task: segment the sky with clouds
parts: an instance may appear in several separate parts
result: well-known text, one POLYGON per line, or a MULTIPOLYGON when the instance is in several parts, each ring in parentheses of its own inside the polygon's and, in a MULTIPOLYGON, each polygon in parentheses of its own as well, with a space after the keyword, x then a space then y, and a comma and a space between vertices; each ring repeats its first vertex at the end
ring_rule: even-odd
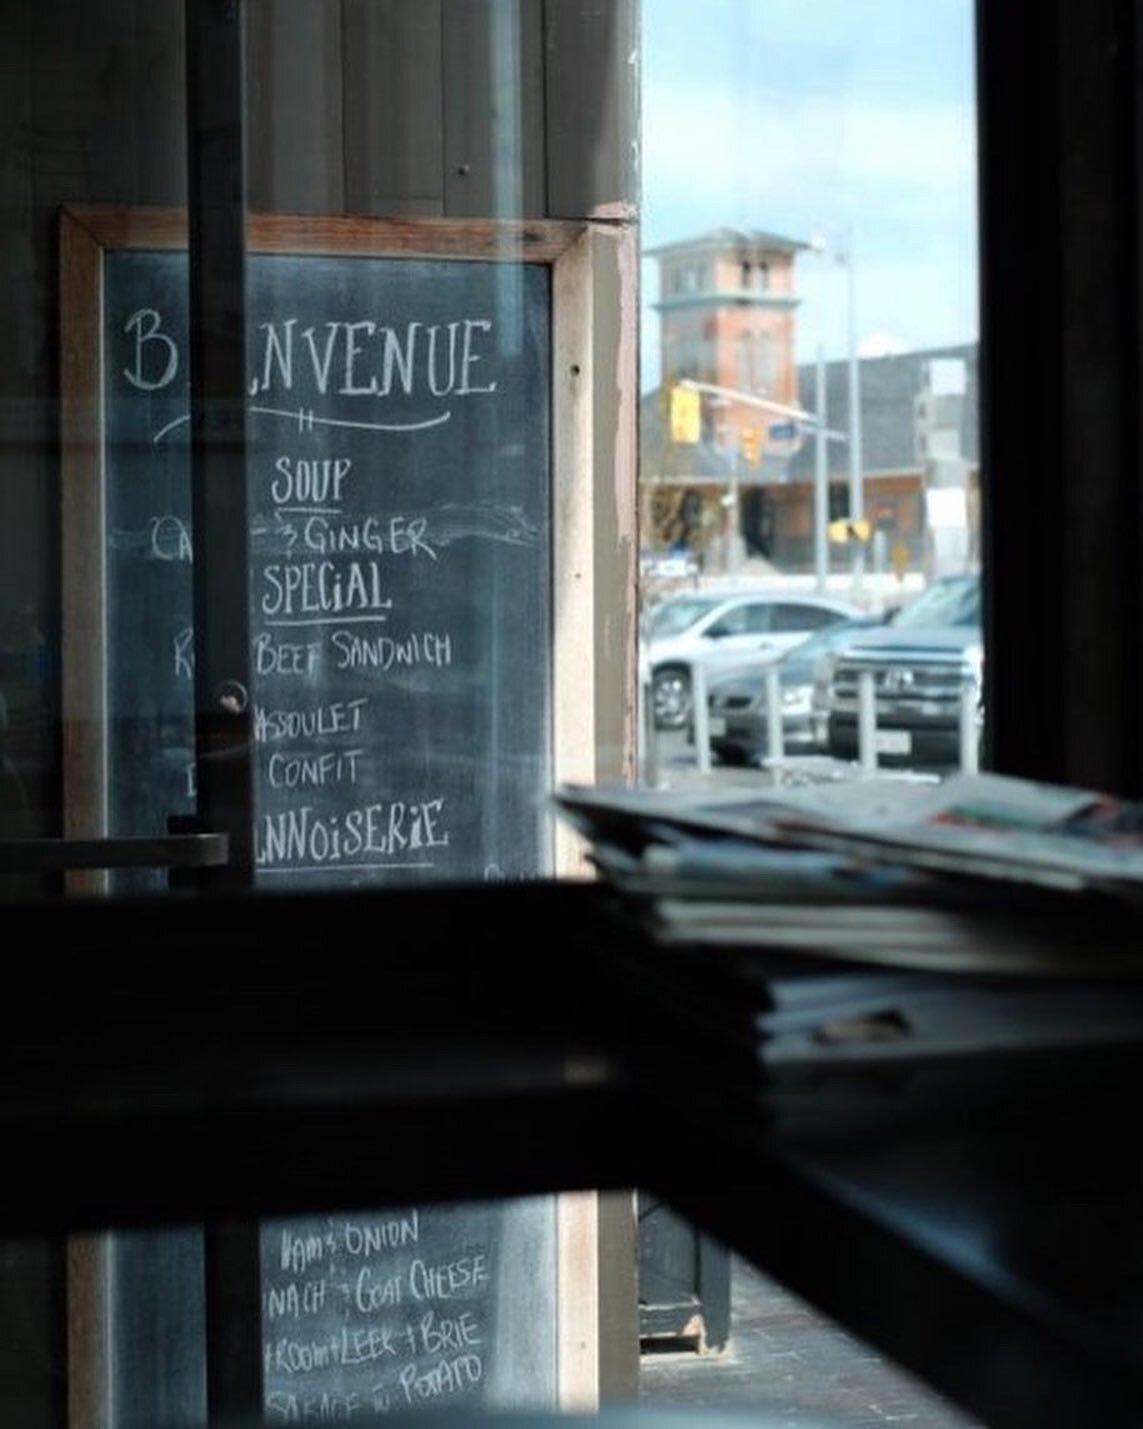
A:
MULTIPOLYGON (((973 340, 978 334, 973 0, 701 0, 643 0, 642 235, 646 249, 724 225, 761 229, 803 239, 820 232, 839 250, 852 234, 859 339, 867 350, 885 345, 911 349, 973 340)), ((820 342, 829 358, 845 355, 847 340, 847 274, 834 255, 807 253, 798 258, 798 358, 811 361, 820 342)), ((659 379, 658 320, 650 306, 658 293, 657 264, 648 258, 643 264, 644 328, 643 386, 653 386, 659 379)))

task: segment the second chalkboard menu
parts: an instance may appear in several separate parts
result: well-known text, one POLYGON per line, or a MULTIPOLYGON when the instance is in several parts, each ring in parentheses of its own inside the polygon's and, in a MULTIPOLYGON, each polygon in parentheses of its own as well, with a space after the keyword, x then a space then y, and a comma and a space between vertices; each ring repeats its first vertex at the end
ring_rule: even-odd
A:
MULTIPOLYGON (((248 254, 247 337, 250 685, 255 751, 255 878, 266 887, 336 887, 433 878, 522 878, 552 871, 554 850, 544 799, 555 778, 576 777, 554 750, 553 653, 557 623, 575 634, 576 612, 559 609, 560 566, 577 523, 557 530, 558 414, 554 411, 555 263, 576 239, 574 229, 544 224, 503 237, 489 224, 476 243, 446 226, 366 227, 346 221, 265 220, 267 240, 248 254)), ((78 575, 65 573, 65 662, 65 719, 80 726, 95 705, 103 741, 70 743, 64 783, 73 832, 162 835, 171 816, 193 813, 195 794, 187 260, 174 219, 129 220, 80 214, 83 234, 97 231, 98 332, 84 306, 84 278, 64 273, 65 351, 89 366, 91 449, 97 451, 102 551, 81 553, 78 575)), ((83 447, 70 442, 65 462, 65 527, 90 533, 83 447)), ((121 877, 157 884, 156 874, 121 877)))

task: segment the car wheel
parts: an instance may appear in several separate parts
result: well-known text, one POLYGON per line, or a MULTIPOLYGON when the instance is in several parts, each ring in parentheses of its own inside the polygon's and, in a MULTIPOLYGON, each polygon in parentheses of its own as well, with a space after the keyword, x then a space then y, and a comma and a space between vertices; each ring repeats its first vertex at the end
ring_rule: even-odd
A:
POLYGON ((652 704, 657 728, 676 730, 684 728, 688 723, 691 711, 691 684, 689 672, 681 667, 668 667, 655 672, 652 681, 652 704))

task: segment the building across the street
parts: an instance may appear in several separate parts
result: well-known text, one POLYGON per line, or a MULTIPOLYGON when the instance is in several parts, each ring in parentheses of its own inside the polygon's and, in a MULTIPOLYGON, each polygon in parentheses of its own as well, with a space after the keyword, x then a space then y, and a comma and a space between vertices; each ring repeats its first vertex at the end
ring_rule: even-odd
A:
MULTIPOLYGON (((643 528, 652 547, 688 549, 712 567, 726 562, 729 543, 743 526, 740 512, 725 499, 746 492, 743 510, 759 515, 749 494, 760 482, 781 479, 795 444, 781 427, 797 409, 798 379, 794 356, 796 296, 794 262, 807 243, 770 233, 723 228, 650 250, 658 262, 662 384, 644 399, 642 417, 643 528), (682 432, 671 402, 688 382, 698 384, 691 397, 696 420, 682 432)), ((748 549, 765 539, 757 530, 745 537, 748 549)))
MULTIPOLYGON (((816 367, 795 364, 796 310, 795 259, 806 243, 763 232, 724 228, 651 250, 659 264, 662 382, 642 400, 641 490, 644 545, 650 549, 692 552, 708 570, 727 571, 743 556, 762 557, 784 572, 810 572, 814 564, 816 367)), ((976 343, 860 359, 863 515, 870 524, 866 569, 890 563, 897 569, 928 570, 932 562, 931 542, 926 533, 926 490, 935 484, 959 487, 967 557, 979 551, 978 349, 976 343), (959 374, 950 387, 941 387, 950 370, 959 374)), ((849 365, 844 359, 825 364, 826 427, 843 435, 850 430, 849 365)), ((849 516, 849 445, 830 439, 826 444, 829 521, 849 516)), ((852 553, 844 543, 830 546, 831 564, 839 570, 849 563, 852 553)))
MULTIPOLYGON (((926 538, 926 492, 934 483, 936 464, 962 466, 970 558, 979 555, 979 347, 974 343, 862 358, 859 362, 863 512, 871 527, 871 559, 891 558, 895 547, 901 547, 907 569, 928 569, 932 554, 926 538), (945 443, 926 453, 923 444, 924 414, 917 409, 926 402, 943 409, 945 443), (960 392, 933 397, 934 373, 951 368, 961 372, 960 392)), ((772 503, 773 559, 785 569, 812 569, 815 437, 808 433, 781 480, 765 493, 772 503)), ((850 431, 849 364, 843 359, 825 364, 826 426, 842 434, 850 431)), ((826 441, 830 521, 849 516, 849 452, 846 443, 826 441)), ((798 367, 800 400, 810 412, 815 409, 817 372, 814 363, 798 367)), ((834 563, 843 565, 848 559, 845 546, 834 546, 834 563)))

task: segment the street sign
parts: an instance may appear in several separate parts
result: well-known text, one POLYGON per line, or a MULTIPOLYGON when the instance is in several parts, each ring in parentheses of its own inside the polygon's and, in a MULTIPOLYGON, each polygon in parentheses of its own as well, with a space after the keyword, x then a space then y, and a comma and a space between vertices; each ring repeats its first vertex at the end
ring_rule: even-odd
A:
POLYGON ((799 431, 796 422, 778 422, 769 425, 769 436, 776 441, 792 441, 797 438, 799 431))

